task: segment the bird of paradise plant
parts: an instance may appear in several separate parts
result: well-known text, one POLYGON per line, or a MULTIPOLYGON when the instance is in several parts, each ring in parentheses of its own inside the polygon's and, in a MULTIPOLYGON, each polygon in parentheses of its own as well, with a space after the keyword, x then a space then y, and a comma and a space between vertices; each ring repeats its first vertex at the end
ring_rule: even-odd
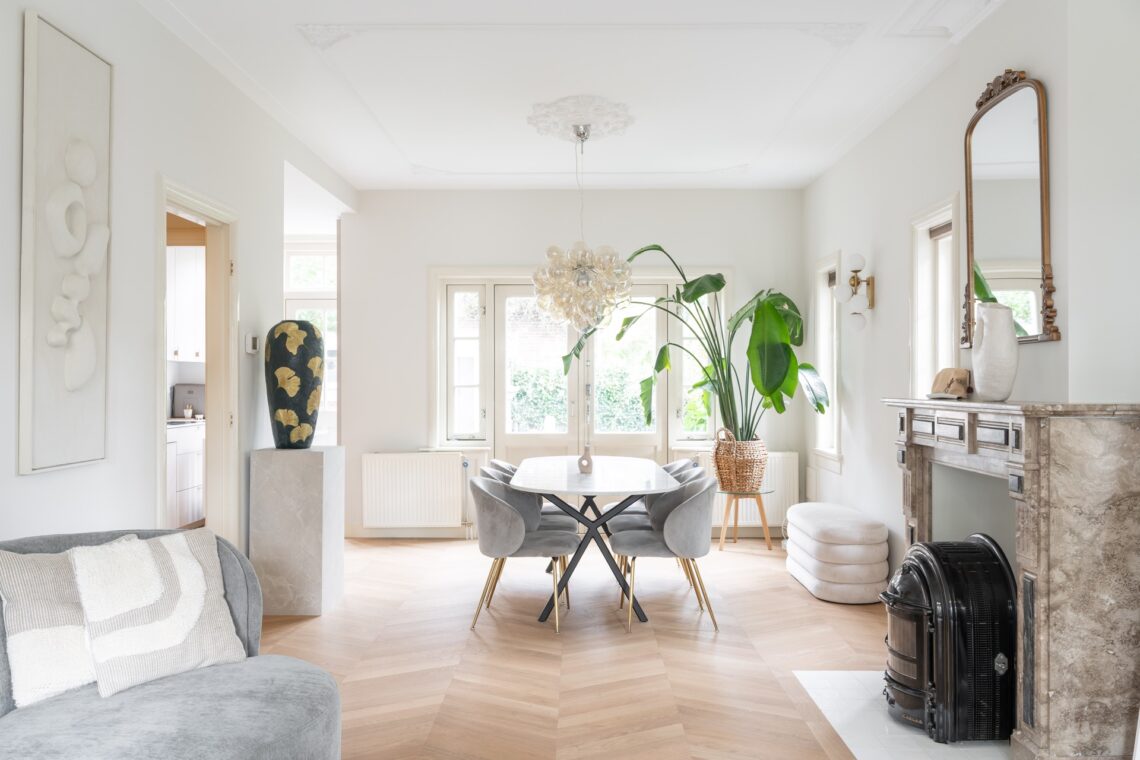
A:
MULTIPOLYGON (((814 366, 798 360, 793 347, 803 346, 803 317, 797 305, 785 294, 769 289, 760 291, 724 320, 720 295, 726 284, 723 274, 705 274, 690 280, 677 262, 662 246, 654 244, 636 250, 628 259, 629 263, 652 251, 666 256, 683 281, 670 295, 648 302, 635 300, 630 303, 646 306, 641 312, 623 320, 615 339, 620 340, 635 323, 648 313, 658 310, 679 321, 698 341, 706 358, 700 357, 678 342, 666 341, 659 347, 652 374, 640 382, 641 402, 647 424, 651 422, 653 390, 659 373, 671 370, 674 350, 692 358, 702 370, 702 378, 691 387, 702 392, 707 410, 711 409, 711 396, 716 398, 722 423, 740 442, 755 439, 759 423, 768 408, 782 414, 799 388, 813 410, 823 414, 830 403, 827 389, 814 366), (748 331, 746 381, 732 360, 732 348, 738 335, 747 325, 748 331)), ((574 360, 578 358, 596 327, 583 331, 571 351, 563 357, 564 370, 568 373, 574 360)))

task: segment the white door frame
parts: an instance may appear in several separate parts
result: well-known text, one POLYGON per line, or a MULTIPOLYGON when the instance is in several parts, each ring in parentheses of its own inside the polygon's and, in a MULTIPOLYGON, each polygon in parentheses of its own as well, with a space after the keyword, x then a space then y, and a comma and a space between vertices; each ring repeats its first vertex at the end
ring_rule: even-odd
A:
POLYGON ((156 451, 161 452, 157 458, 156 524, 160 524, 165 509, 167 472, 166 463, 167 374, 166 361, 166 212, 171 209, 197 217, 206 227, 206 382, 209 390, 206 401, 205 481, 204 488, 206 526, 219 535, 242 548, 240 487, 239 386, 238 293, 236 272, 231 251, 231 226, 238 217, 223 205, 163 176, 160 180, 156 221, 158 242, 155 260, 156 293, 164 293, 164 298, 156 299, 156 408, 157 414, 156 451))

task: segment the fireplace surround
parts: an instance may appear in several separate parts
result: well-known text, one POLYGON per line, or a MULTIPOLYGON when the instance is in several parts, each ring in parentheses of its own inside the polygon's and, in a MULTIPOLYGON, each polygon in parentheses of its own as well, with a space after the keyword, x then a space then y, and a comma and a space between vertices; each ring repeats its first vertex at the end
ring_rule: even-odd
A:
POLYGON ((912 545, 881 596, 888 614, 886 685, 884 691, 890 715, 899 721, 923 728, 938 743, 1008 739, 1014 722, 1016 624, 1015 587, 1012 571, 1001 549, 988 535, 975 534, 963 541, 920 543, 912 545))
POLYGON ((931 541, 932 511, 953 506, 932 503, 932 465, 936 463, 1004 479, 1016 509, 1017 677, 1015 724, 1010 740, 1015 760, 1065 760, 1095 756, 1105 760, 1131 760, 1140 703, 1140 508, 1140 404, 999 403, 888 398, 884 402, 897 413, 896 460, 903 472, 904 535, 908 544, 931 541))

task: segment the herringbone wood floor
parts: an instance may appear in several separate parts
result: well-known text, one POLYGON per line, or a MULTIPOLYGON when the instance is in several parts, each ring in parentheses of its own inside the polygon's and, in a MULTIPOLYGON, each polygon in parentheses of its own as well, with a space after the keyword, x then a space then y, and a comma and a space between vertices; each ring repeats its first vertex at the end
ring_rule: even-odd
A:
POLYGON ((795 679, 792 670, 865 670, 883 667, 885 618, 880 605, 846 606, 818 602, 784 572, 782 550, 767 552, 761 540, 747 540, 710 555, 699 563, 721 627, 718 634, 699 609, 682 572, 672 561, 644 559, 638 563, 636 591, 651 619, 627 634, 615 583, 594 548, 587 553, 571 584, 571 610, 563 613, 561 634, 535 620, 551 589, 542 559, 509 560, 490 610, 484 611, 474 632, 468 626, 489 565, 472 541, 348 540, 346 547, 346 598, 335 612, 318 618, 266 618, 261 651, 304 658, 331 671, 342 685, 344 758, 517 759, 530 758, 792 758, 796 760, 852 757, 795 679))

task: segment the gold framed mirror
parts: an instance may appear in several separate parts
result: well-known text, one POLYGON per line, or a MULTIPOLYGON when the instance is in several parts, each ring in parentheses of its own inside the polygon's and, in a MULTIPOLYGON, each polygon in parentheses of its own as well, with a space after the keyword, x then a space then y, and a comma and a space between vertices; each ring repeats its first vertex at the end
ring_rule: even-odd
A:
POLYGON ((975 305, 977 301, 999 301, 1013 309, 1019 342, 1026 343, 1059 340, 1050 249, 1048 138, 1045 88, 1040 81, 1028 78, 1025 71, 1007 70, 992 81, 975 103, 977 109, 965 132, 967 255, 961 346, 973 345, 975 305))

